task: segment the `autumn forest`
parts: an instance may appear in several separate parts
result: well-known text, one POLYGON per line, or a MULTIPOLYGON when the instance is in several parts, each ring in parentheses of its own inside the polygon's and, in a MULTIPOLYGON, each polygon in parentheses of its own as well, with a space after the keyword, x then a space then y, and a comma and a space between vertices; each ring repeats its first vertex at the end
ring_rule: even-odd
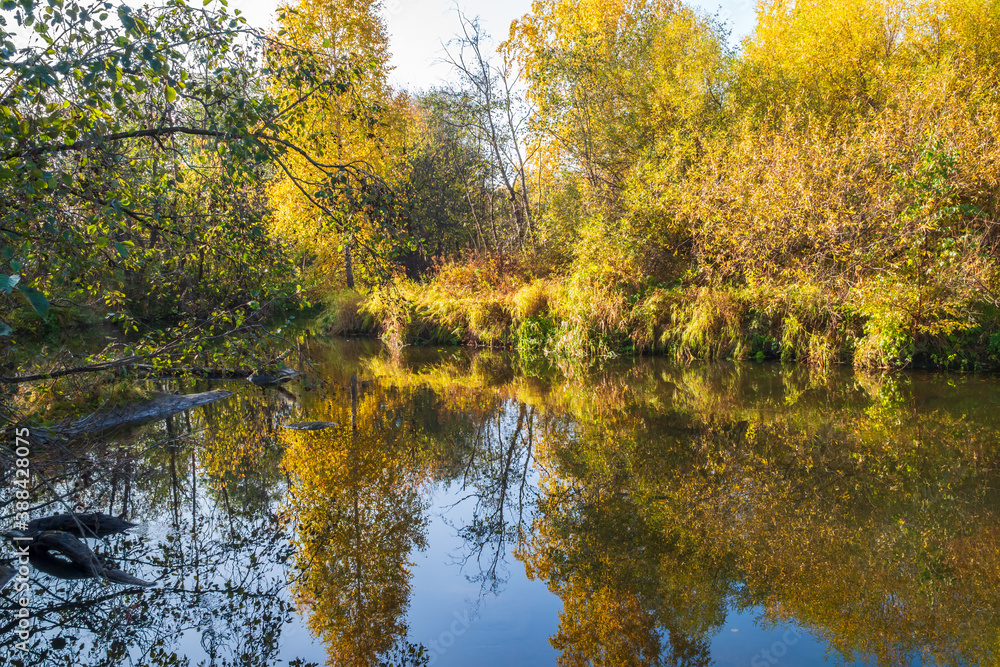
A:
POLYGON ((493 41, 473 18, 455 12, 455 38, 446 45, 452 83, 416 93, 388 85, 390 45, 379 1, 306 0, 281 6, 275 26, 254 28, 220 2, 197 7, 174 1, 144 9, 110 2, 4 2, 0 168, 0 341, 109 321, 135 338, 121 354, 189 359, 204 334, 225 337, 250 325, 297 313, 329 333, 376 335, 393 344, 431 343, 505 347, 567 360, 649 353, 691 358, 794 359, 812 366, 986 368, 999 363, 997 194, 997 8, 980 0, 760 2, 754 33, 735 46, 720 21, 681 3, 655 0, 541 0, 493 41))
POLYGON ((752 32, 738 40, 720 17, 678 0, 538 0, 496 34, 456 4, 439 85, 409 90, 395 83, 387 6, 382 0, 294 0, 280 4, 270 25, 255 25, 225 0, 0 0, 0 658, 0 663, 36 667, 278 667, 653 666, 869 664, 996 665, 1000 651, 1000 455, 1000 248, 1000 0, 758 0, 752 32))

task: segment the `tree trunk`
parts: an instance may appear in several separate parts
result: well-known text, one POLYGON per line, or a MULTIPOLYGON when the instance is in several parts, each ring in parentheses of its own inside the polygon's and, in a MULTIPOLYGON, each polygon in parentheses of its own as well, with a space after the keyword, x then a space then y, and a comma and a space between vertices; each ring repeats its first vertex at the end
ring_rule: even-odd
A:
POLYGON ((354 289, 355 285, 352 255, 352 247, 350 241, 344 244, 344 260, 346 284, 349 289, 354 289))

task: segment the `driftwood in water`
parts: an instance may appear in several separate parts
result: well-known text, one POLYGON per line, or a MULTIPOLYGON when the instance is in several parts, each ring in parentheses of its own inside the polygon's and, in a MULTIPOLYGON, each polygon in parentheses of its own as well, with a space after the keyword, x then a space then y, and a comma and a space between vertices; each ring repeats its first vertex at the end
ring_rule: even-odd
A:
POLYGON ((244 379, 254 374, 254 370, 246 369, 212 368, 204 367, 158 368, 151 365, 141 364, 130 367, 136 372, 136 377, 143 379, 189 377, 195 377, 210 380, 221 380, 244 379))
POLYGON ((210 404, 231 396, 231 392, 219 390, 184 395, 170 394, 161 394, 152 399, 104 412, 95 413, 64 426, 55 426, 51 428, 31 427, 31 438, 33 442, 40 444, 77 439, 87 435, 95 435, 121 428, 129 427, 164 419, 174 414, 210 404))
POLYGON ((135 365, 130 368, 137 373, 137 377, 142 379, 188 377, 196 377, 209 380, 232 380, 245 379, 259 386, 276 386, 303 375, 301 371, 282 367, 275 375, 268 375, 249 369, 212 368, 204 367, 158 368, 148 365, 135 365))
POLYGON ((45 531, 34 536, 28 547, 29 560, 39 569, 64 579, 89 578, 100 576, 104 568, 97 556, 86 544, 76 537, 61 531, 45 531), (63 566, 53 568, 52 565, 63 566))
POLYGON ((150 400, 101 413, 97 413, 77 421, 58 431, 60 435, 71 437, 105 432, 114 429, 138 425, 152 421, 164 419, 174 414, 213 403, 231 396, 231 392, 220 390, 184 395, 164 394, 150 400))
POLYGON ((327 429, 337 427, 339 424, 332 422, 309 421, 282 425, 283 427, 289 429, 311 431, 327 429))
POLYGON ((255 373, 246 378, 248 381, 256 385, 264 387, 272 386, 276 386, 289 381, 295 378, 303 375, 303 373, 297 370, 288 368, 283 368, 278 371, 276 375, 267 375, 255 373))
POLYGON ((91 513, 81 514, 65 513, 37 519, 28 522, 27 526, 28 532, 59 531, 69 533, 78 537, 102 537, 123 532, 137 525, 116 517, 101 513, 91 513))
POLYGON ((113 582, 146 587, 156 585, 152 582, 147 582, 113 567, 99 557, 83 542, 71 534, 60 531, 47 531, 34 535, 28 547, 29 560, 36 569, 61 579, 103 578, 113 582))

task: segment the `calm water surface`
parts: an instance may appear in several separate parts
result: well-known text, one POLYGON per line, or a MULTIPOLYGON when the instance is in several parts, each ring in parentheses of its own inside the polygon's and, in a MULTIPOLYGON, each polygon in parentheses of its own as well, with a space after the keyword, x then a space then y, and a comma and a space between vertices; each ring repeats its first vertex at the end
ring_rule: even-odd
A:
MULTIPOLYGON (((158 584, 151 589, 32 573, 30 651, 19 651, 13 620, 4 621, 0 663, 40 665, 520 665, 635 665, 996 664, 1000 645, 1000 382, 991 377, 932 375, 865 376, 842 372, 821 376, 799 367, 772 365, 678 365, 659 360, 624 361, 588 371, 562 372, 497 353, 408 349, 394 356, 375 344, 309 340, 300 342, 305 377, 277 390, 240 383, 159 383, 163 391, 225 388, 235 395, 210 406, 65 451, 35 450, 31 465, 50 484, 34 495, 39 504, 59 493, 88 510, 124 514, 141 527, 90 545, 125 571, 158 584), (302 420, 335 422, 326 430, 300 431, 282 427, 302 420)), ((10 584, 0 598, 9 620, 20 607, 10 584)))

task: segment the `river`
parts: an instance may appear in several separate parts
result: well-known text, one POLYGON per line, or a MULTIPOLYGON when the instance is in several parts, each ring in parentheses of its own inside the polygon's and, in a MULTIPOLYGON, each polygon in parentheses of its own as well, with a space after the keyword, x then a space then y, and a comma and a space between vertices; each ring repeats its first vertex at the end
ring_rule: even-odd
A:
MULTIPOLYGON (((247 383, 163 380, 155 388, 183 393, 217 387, 234 393, 225 401, 61 451, 35 451, 31 471, 50 485, 36 493, 36 505, 61 494, 85 510, 124 516, 140 526, 90 545, 124 570, 157 584, 152 589, 32 573, 30 651, 21 651, 9 624, 0 651, 3 665, 351 665, 507 666, 584 665, 984 665, 1000 660, 1000 381, 991 376, 931 374, 866 375, 775 364, 676 364, 660 359, 618 360, 587 369, 559 368, 494 351, 406 348, 394 355, 376 343, 309 338, 299 342, 303 376, 277 389, 247 383), (321 431, 286 428, 308 420, 334 423, 321 431)), ((19 607, 11 585, 0 600, 12 615, 19 607)))

